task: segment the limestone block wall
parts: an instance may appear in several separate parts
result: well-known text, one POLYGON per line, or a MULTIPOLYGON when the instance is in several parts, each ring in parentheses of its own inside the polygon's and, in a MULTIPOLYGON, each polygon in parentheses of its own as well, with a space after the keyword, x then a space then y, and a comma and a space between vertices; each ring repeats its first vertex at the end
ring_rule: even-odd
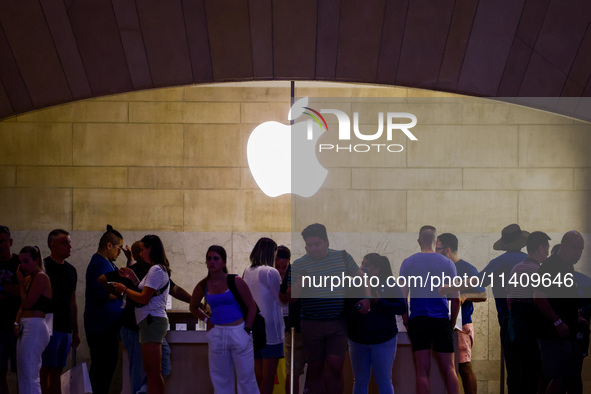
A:
MULTIPOLYGON (((57 226, 82 231, 99 231, 108 223, 124 230, 151 229, 166 231, 233 232, 290 231, 318 219, 337 231, 412 232, 426 222, 458 232, 498 232, 504 225, 515 221, 526 227, 559 232, 573 227, 588 232, 591 222, 586 205, 591 192, 590 156, 585 151, 591 141, 590 124, 536 110, 483 99, 465 99, 410 89, 341 85, 303 85, 295 90, 297 96, 350 98, 339 104, 343 109, 360 113, 362 128, 374 124, 375 112, 391 109, 387 101, 367 101, 365 97, 403 98, 398 108, 416 115, 419 123, 413 130, 420 140, 409 142, 403 135, 396 136, 404 151, 393 154, 354 154, 323 152, 317 158, 330 172, 321 190, 313 198, 268 197, 259 190, 248 169, 245 146, 250 132, 260 123, 272 120, 287 123, 289 85, 261 83, 250 86, 245 84, 176 88, 119 95, 50 108, 0 121, 1 204, 12 208, 2 211, 1 220, 15 229, 43 230, 57 226), (343 217, 351 202, 372 200, 357 217, 343 217), (367 217, 380 217, 379 228, 367 217), (561 206, 560 215, 551 214, 557 204, 561 206), (291 222, 291 208, 299 210, 291 222)), ((325 133, 318 143, 332 142, 336 133, 325 133)))
MULTIPOLYGON (((258 237, 269 236, 293 248, 295 258, 304 253, 299 231, 314 221, 327 224, 332 248, 346 248, 359 262, 368 251, 388 255, 396 274, 403 258, 417 251, 416 234, 421 225, 434 224, 440 231, 458 234, 461 255, 480 269, 499 252, 491 250, 503 226, 516 222, 529 231, 544 230, 557 242, 564 231, 578 229, 590 243, 591 215, 587 209, 591 194, 591 160, 587 152, 591 139, 590 124, 548 113, 491 100, 461 97, 420 90, 359 85, 296 83, 296 96, 318 98, 348 112, 359 112, 361 129, 376 129, 375 113, 390 111, 392 99, 397 98, 396 109, 417 115, 418 123, 414 129, 418 142, 397 134, 391 142, 403 145, 403 151, 395 154, 348 154, 344 152, 319 152, 318 161, 329 171, 321 191, 309 198, 286 195, 271 199, 260 191, 249 170, 246 155, 247 138, 258 124, 268 121, 286 122, 290 104, 289 83, 260 83, 180 87, 105 97, 51 108, 0 120, 0 223, 14 230, 15 252, 28 243, 44 247, 47 231, 59 227, 71 231, 74 248, 70 260, 79 269, 78 298, 81 325, 84 300, 84 271, 107 222, 121 231, 129 244, 149 232, 162 236, 171 260, 174 280, 189 291, 205 273, 204 255, 209 244, 221 244, 229 251, 230 271, 240 273, 248 264, 248 256, 258 237)), ((498 392, 500 350, 494 302, 476 305, 477 336, 474 351, 474 365, 482 392, 498 392)), ((576 268, 591 275, 587 251, 576 268)), ((336 133, 330 131, 321 137, 319 143, 336 143, 336 133)), ((335 130, 335 119, 327 115, 330 130, 335 130)), ((187 308, 177 301, 174 308, 187 308)))

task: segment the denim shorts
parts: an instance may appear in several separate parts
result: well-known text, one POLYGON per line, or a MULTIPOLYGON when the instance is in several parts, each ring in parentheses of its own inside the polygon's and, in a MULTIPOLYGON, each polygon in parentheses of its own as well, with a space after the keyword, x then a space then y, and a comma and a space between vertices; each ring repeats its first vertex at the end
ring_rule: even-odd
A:
POLYGON ((560 378, 580 376, 582 359, 578 346, 575 340, 565 339, 548 339, 538 338, 538 341, 541 355, 543 375, 547 378, 560 378))
POLYGON ((284 358, 284 343, 280 343, 271 345, 267 344, 262 349, 254 351, 254 358, 257 359, 284 358))
POLYGON ((70 333, 54 331, 50 338, 50 342, 45 349, 42 355, 42 365, 46 367, 65 367, 70 350, 72 341, 72 334, 70 333))
POLYGON ((163 317, 154 317, 150 315, 139 323, 139 338, 140 344, 149 343, 162 343, 168 329, 168 319, 163 317))
POLYGON ((0 371, 7 370, 9 365, 9 359, 10 361, 11 371, 16 372, 16 348, 17 338, 12 331, 9 332, 0 332, 0 371))

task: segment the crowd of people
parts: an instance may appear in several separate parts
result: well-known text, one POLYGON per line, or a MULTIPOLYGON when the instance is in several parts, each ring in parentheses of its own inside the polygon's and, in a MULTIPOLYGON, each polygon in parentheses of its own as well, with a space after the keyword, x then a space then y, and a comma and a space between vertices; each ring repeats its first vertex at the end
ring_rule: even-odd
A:
MULTIPOLYGON (((589 300, 580 295, 589 279, 573 270, 583 251, 584 240, 576 230, 567 232, 548 258, 550 236, 540 231, 528 233, 515 224, 505 227, 493 248, 505 252, 493 260, 481 271, 459 257, 459 239, 452 233, 438 234, 433 226, 422 226, 417 237, 420 251, 403 260, 396 281, 389 258, 372 252, 364 256, 360 266, 347 251, 330 249, 326 226, 316 223, 302 230, 306 254, 292 262, 290 249, 269 238, 259 238, 250 255, 250 265, 239 275, 228 273, 228 254, 222 246, 211 244, 206 253, 207 276, 198 282, 191 294, 172 281, 170 264, 160 237, 149 234, 127 247, 120 232, 108 225, 86 270, 84 327, 91 358, 89 374, 94 394, 108 394, 119 356, 120 343, 128 350, 129 377, 132 393, 165 393, 165 379, 171 373, 170 348, 165 338, 168 327, 166 304, 169 295, 189 304, 190 313, 207 323, 209 375, 216 393, 273 393, 279 361, 285 357, 286 369, 285 391, 299 393, 299 380, 306 370, 305 389, 308 393, 342 393, 344 389, 343 366, 349 351, 355 394, 367 393, 372 373, 380 393, 394 393, 392 373, 398 343, 399 317, 409 336, 414 359, 416 393, 429 393, 431 357, 436 360, 448 393, 460 393, 460 380, 465 394, 477 393, 477 382, 470 360, 474 340, 473 303, 486 301, 486 286, 491 286, 495 298, 509 393, 582 393, 581 369, 589 344, 589 300), (363 278, 360 286, 306 286, 305 277, 340 277, 363 278), (434 276, 464 279, 430 287, 434 276), (119 268, 114 263, 123 252, 128 264, 119 268)), ((17 370, 19 393, 61 393, 60 378, 70 351, 80 344, 76 299, 77 271, 66 259, 71 255, 70 233, 59 228, 48 233, 49 256, 43 259, 38 246, 24 246, 18 255, 11 252, 13 242, 9 228, 0 225, 0 394, 8 393, 7 369, 17 370)))

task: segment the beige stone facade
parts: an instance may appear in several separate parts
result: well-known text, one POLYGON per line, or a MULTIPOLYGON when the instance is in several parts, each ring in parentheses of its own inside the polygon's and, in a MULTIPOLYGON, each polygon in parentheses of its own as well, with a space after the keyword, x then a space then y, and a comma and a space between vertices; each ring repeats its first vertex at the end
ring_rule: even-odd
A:
MULTIPOLYGON (((418 116, 417 141, 397 139, 404 151, 394 154, 354 154, 323 152, 317 158, 330 171, 319 194, 309 199, 283 197, 269 200, 258 188, 248 169, 245 146, 249 135, 258 123, 273 120, 285 123, 289 106, 289 86, 285 82, 183 87, 119 95, 59 106, 0 121, 1 204, 16 208, 3 211, 1 221, 18 230, 44 230, 56 223, 77 231, 100 230, 106 221, 124 230, 148 229, 172 231, 235 231, 242 232, 289 231, 300 228, 315 217, 337 231, 412 232, 425 221, 458 232, 497 232, 505 223, 518 222, 523 226, 559 232, 573 227, 588 233, 591 221, 584 206, 590 195, 589 156, 586 151, 591 141, 590 125, 586 123, 533 109, 482 99, 465 99, 437 93, 398 88, 370 87, 362 85, 296 84, 296 96, 351 98, 337 104, 342 110, 359 112, 361 128, 373 128, 374 112, 388 110, 388 101, 367 102, 366 97, 403 97, 403 109, 418 116), (347 208, 343 206, 362 199, 373 201, 358 216, 349 208, 350 219, 335 214, 347 208), (551 209, 561 202, 563 215, 551 215, 551 209), (292 224, 290 210, 301 208, 292 224), (128 218, 131 210, 136 211, 138 219, 128 218), (366 218, 380 216, 378 224, 366 218)), ((319 143, 333 143, 335 134, 322 136, 319 143)))

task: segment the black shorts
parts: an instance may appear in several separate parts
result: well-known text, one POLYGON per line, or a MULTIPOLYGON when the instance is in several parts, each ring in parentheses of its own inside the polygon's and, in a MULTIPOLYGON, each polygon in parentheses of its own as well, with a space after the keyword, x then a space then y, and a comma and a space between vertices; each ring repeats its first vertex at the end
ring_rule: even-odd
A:
POLYGON ((435 318, 423 316, 418 316, 410 319, 409 323, 408 332, 412 347, 412 351, 428 350, 432 349, 437 352, 442 353, 454 353, 453 332, 450 320, 445 318, 435 318))
POLYGON ((539 338, 538 340, 542 363, 542 371, 547 379, 559 378, 580 377, 583 358, 576 340, 564 339, 547 339, 539 338))

